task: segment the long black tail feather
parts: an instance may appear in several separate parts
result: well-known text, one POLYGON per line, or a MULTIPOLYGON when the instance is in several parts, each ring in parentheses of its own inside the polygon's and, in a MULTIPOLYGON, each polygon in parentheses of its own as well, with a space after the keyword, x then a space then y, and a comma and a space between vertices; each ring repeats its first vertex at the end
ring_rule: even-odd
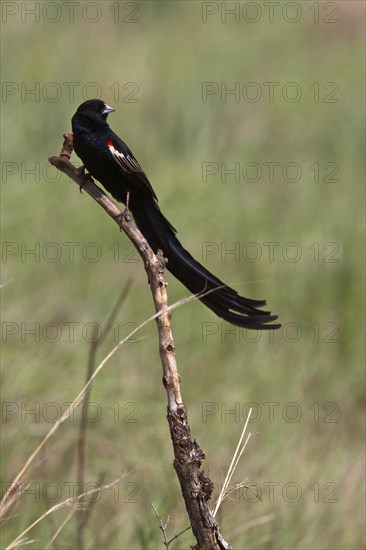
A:
POLYGON ((145 204, 142 200, 135 204, 131 200, 130 209, 140 230, 154 251, 161 249, 168 260, 167 268, 187 289, 194 294, 210 292, 199 299, 217 315, 230 323, 245 328, 261 330, 278 329, 281 325, 277 323, 271 323, 279 317, 268 312, 257 309, 266 306, 266 300, 255 300, 240 296, 235 290, 226 285, 211 273, 197 261, 192 256, 181 244, 175 235, 176 231, 160 210, 156 203, 145 204))

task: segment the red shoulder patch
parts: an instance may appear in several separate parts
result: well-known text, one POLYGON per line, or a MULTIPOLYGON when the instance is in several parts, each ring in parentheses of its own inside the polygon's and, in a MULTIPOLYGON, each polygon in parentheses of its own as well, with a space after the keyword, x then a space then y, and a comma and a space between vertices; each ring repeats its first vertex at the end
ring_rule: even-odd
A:
POLYGON ((108 146, 113 146, 113 144, 112 140, 108 140, 107 143, 108 146))

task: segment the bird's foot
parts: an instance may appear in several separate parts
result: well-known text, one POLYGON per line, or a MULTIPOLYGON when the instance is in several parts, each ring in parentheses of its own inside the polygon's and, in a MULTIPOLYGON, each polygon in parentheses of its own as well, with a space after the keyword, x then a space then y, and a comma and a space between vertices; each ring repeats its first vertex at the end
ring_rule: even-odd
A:
POLYGON ((127 207, 126 207, 123 212, 122 212, 115 218, 119 221, 125 220, 127 222, 133 221, 132 220, 132 218, 127 207))
MULTIPOLYGON (((121 221, 131 222, 132 220, 132 218, 130 214, 129 213, 128 209, 125 208, 125 210, 116 216, 115 220, 116 220, 119 225, 121 221)), ((120 231, 122 231, 122 227, 120 225, 120 231)))
POLYGON ((125 221, 130 222, 132 219, 130 214, 129 213, 129 203, 130 193, 128 190, 126 198, 125 208, 121 215, 121 217, 125 219, 125 221))
MULTIPOLYGON (((129 200, 130 192, 127 192, 126 202, 124 211, 116 217, 116 220, 119 222, 123 220, 124 220, 127 222, 133 221, 132 220, 132 218, 129 212, 129 200)), ((122 231, 122 229, 120 226, 120 230, 122 231)))
POLYGON ((125 208, 125 209, 122 214, 121 216, 126 220, 124 221, 131 222, 132 220, 132 218, 129 212, 128 208, 125 208))
POLYGON ((77 175, 81 178, 81 182, 79 185, 79 190, 81 194, 82 192, 84 179, 85 177, 85 166, 83 165, 79 167, 76 170, 77 175))

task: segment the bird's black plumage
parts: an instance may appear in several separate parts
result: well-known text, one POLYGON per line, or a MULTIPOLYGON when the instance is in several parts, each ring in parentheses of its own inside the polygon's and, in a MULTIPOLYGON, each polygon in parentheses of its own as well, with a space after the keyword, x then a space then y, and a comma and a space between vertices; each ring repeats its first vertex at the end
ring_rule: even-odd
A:
POLYGON ((160 211, 155 193, 146 175, 128 147, 110 128, 107 122, 107 116, 113 109, 101 100, 88 100, 79 107, 72 120, 74 150, 92 176, 98 180, 115 199, 125 204, 129 192, 129 208, 140 230, 154 251, 161 249, 168 260, 167 269, 194 294, 218 288, 200 299, 203 303, 220 317, 235 325, 251 329, 271 329, 280 328, 279 324, 269 324, 278 317, 260 309, 267 304, 264 300, 254 300, 240 296, 236 291, 223 283, 193 258, 176 237, 176 230, 160 211))

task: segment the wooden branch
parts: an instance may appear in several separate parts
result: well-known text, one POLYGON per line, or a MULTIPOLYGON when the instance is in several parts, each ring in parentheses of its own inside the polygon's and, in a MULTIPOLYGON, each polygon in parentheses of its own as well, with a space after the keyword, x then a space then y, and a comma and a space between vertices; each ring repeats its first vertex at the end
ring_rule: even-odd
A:
POLYGON ((167 284, 163 277, 166 261, 161 250, 155 255, 144 237, 132 222, 130 216, 123 213, 94 182, 90 175, 85 175, 84 170, 73 166, 69 160, 72 153, 72 134, 64 134, 64 142, 60 156, 50 157, 49 162, 58 169, 66 174, 100 204, 132 241, 143 260, 153 297, 156 312, 161 312, 156 320, 158 328, 160 357, 163 369, 163 383, 167 393, 168 407, 167 417, 175 456, 174 465, 181 487, 193 533, 197 541, 196 550, 227 550, 232 548, 224 539, 208 504, 214 486, 209 478, 205 476, 201 468, 205 454, 194 439, 192 442, 186 409, 183 403, 180 391, 180 378, 177 367, 174 341, 170 325, 171 315, 168 309, 167 284))

